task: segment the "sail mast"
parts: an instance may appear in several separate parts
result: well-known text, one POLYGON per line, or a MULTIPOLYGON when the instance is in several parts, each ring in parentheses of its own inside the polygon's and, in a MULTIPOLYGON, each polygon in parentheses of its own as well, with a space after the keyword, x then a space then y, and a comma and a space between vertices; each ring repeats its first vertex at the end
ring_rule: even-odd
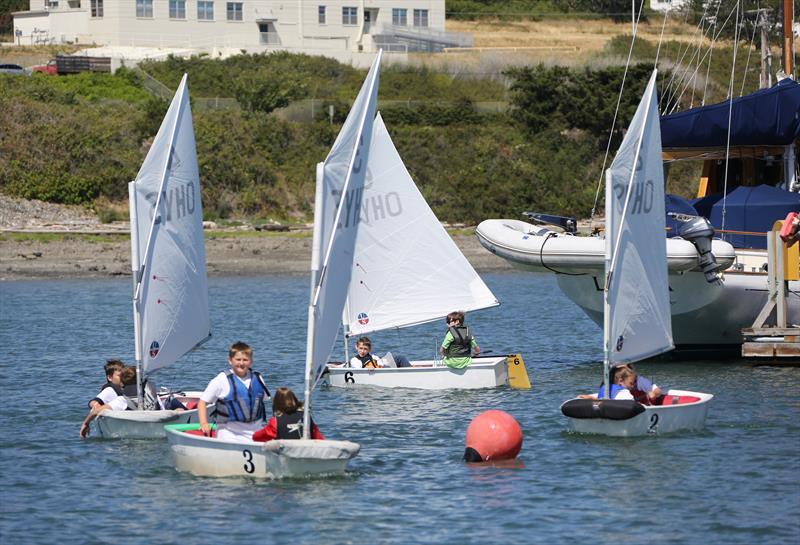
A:
POLYGON ((137 373, 137 397, 139 403, 139 407, 142 407, 143 395, 140 382, 138 378, 141 374, 142 358, 141 317, 137 300, 138 285, 141 279, 141 270, 139 250, 138 231, 138 215, 135 181, 131 181, 128 186, 129 192, 129 203, 131 250, 132 290, 132 304, 134 331, 135 361, 137 373))
POLYGON ((783 70, 786 76, 794 78, 794 60, 793 37, 793 29, 794 9, 792 0, 783 0, 783 70))

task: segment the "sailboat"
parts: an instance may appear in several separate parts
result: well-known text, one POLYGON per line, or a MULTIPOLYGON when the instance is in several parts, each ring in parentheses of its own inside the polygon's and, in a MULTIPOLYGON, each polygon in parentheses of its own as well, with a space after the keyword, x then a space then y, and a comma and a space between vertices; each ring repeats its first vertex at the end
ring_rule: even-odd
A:
POLYGON ((673 349, 666 245, 651 243, 661 238, 665 229, 663 168, 661 162, 661 136, 655 87, 658 70, 654 70, 638 108, 614 160, 606 173, 605 208, 606 212, 604 340, 603 399, 575 399, 565 402, 560 408, 574 431, 615 436, 632 436, 700 429, 704 426, 711 394, 688 391, 669 390, 661 404, 645 406, 634 401, 609 400, 610 377, 615 366, 647 359, 673 349))
POLYGON ((204 476, 245 476, 274 478, 337 474, 343 473, 349 460, 358 454, 361 446, 350 441, 310 440, 313 389, 324 370, 337 336, 347 293, 340 287, 349 285, 369 154, 376 111, 380 60, 383 53, 379 51, 355 102, 325 161, 317 167, 311 273, 304 386, 305 400, 303 439, 270 441, 265 443, 224 441, 199 434, 196 425, 170 425, 165 427, 175 465, 178 470, 204 476))
MULTIPOLYGON (((210 326, 200 186, 192 119, 186 75, 184 75, 165 117, 135 180, 129 184, 135 351, 137 374, 137 410, 105 411, 96 418, 96 425, 102 437, 154 438, 165 436, 164 424, 197 422, 197 410, 144 410, 146 379, 154 371, 170 366, 210 337, 210 326)), ((199 398, 200 392, 174 394, 175 398, 189 406, 199 398)))
MULTIPOLYGON (((379 113, 374 125, 361 210, 361 220, 356 240, 353 270, 343 317, 345 336, 349 337, 422 324, 443 318, 454 309, 466 312, 498 306, 499 302, 457 247, 430 208, 408 172, 392 141, 379 113)), ((475 357, 467 368, 452 369, 435 360, 411 361, 411 367, 353 368, 329 365, 324 378, 330 385, 340 387, 360 385, 430 389, 494 387, 510 383, 525 388, 530 387, 521 355, 475 357)))

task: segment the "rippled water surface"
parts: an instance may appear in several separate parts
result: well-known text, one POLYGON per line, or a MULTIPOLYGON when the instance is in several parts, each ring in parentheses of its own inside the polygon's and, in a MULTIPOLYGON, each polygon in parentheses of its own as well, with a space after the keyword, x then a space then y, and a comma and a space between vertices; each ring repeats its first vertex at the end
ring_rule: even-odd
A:
MULTIPOLYGON (((597 386, 602 355, 600 330, 560 293, 552 275, 498 274, 484 277, 503 305, 467 316, 483 350, 523 352, 533 390, 433 391, 317 388, 314 398, 314 417, 328 438, 358 441, 363 447, 346 476, 332 479, 271 481, 197 478, 174 471, 165 441, 78 439, 78 430, 88 402, 104 379, 101 365, 108 356, 133 361, 130 280, 64 281, 0 283, 0 380, 5 397, 2 412, 5 429, 0 440, 0 543, 401 543, 684 543, 698 539, 710 543, 795 543, 800 529, 799 463, 800 439, 800 368, 753 367, 746 363, 647 363, 638 368, 660 384, 715 393, 704 432, 632 439, 612 439, 567 434, 558 407, 564 399, 597 386), (493 407, 511 413, 523 427, 524 443, 519 462, 508 467, 463 464, 464 430, 475 415, 493 407)), ((157 374, 158 383, 200 390, 225 364, 227 345, 241 339, 255 348, 255 364, 273 388, 283 385, 302 391, 308 282, 306 277, 212 278, 210 284, 213 339, 184 361, 157 374)), ((444 326, 437 324, 373 335, 375 349, 431 358, 444 326)))

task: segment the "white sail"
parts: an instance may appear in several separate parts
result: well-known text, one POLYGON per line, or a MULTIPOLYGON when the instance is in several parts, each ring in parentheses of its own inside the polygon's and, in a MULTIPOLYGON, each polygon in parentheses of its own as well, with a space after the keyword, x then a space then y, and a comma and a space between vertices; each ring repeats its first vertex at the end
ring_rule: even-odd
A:
POLYGON ((338 333, 351 275, 355 243, 367 164, 377 103, 379 68, 382 53, 379 51, 346 121, 320 171, 315 206, 315 221, 312 258, 311 298, 309 310, 306 373, 306 402, 308 403, 313 382, 326 365, 338 333))
POLYGON ((134 303, 138 309, 137 338, 137 358, 141 351, 141 370, 144 375, 171 364, 210 336, 210 321, 209 317, 200 185, 186 74, 184 76, 167 113, 136 178, 129 186, 131 212, 132 266, 136 290, 134 303))
POLYGON ((639 106, 616 156, 606 175, 606 227, 608 288, 606 345, 608 365, 637 361, 673 349, 667 272, 666 247, 663 243, 665 228, 664 188, 660 128, 655 87, 657 74, 654 70, 639 106))
POLYGON ((457 247, 430 208, 405 167, 379 114, 374 124, 361 209, 361 219, 356 240, 355 258, 345 314, 345 324, 351 336, 392 328, 406 327, 439 319, 454 310, 470 311, 499 305, 498 301, 457 247))

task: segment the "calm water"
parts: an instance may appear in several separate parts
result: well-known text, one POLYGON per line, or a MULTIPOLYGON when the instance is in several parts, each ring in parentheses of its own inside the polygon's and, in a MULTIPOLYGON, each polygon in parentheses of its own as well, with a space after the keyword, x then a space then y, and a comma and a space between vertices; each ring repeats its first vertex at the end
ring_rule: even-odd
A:
MULTIPOLYGON (((640 365, 639 370, 659 383, 715 393, 704 432, 637 439, 597 438, 567 434, 558 406, 578 390, 591 390, 597 385, 602 354, 600 330, 560 293, 552 275, 505 274, 484 276, 503 306, 467 316, 482 348, 500 353, 515 350, 523 352, 534 389, 436 393, 407 391, 317 389, 314 417, 327 437, 361 442, 362 451, 346 477, 323 480, 255 481, 244 479, 204 479, 175 472, 164 441, 79 441, 78 430, 89 400, 103 381, 102 364, 107 356, 133 360, 129 280, 23 282, 0 283, 0 381, 5 397, 1 411, 6 428, 0 440, 0 543, 334 543, 560 543, 564 542, 683 543, 699 538, 711 543, 794 543, 800 530, 799 462, 800 438, 800 370, 702 362, 640 365), (468 466, 461 462, 465 429, 474 416, 495 407, 515 415, 525 433, 520 467, 468 466)), ((227 345, 241 339, 255 346, 255 367, 264 373, 271 387, 285 385, 301 391, 308 282, 306 277, 211 278, 210 292, 214 338, 186 361, 158 374, 158 383, 200 390, 225 364, 227 345)), ((418 358, 431 357, 442 328, 437 324, 372 336, 378 352, 390 350, 418 358)))

